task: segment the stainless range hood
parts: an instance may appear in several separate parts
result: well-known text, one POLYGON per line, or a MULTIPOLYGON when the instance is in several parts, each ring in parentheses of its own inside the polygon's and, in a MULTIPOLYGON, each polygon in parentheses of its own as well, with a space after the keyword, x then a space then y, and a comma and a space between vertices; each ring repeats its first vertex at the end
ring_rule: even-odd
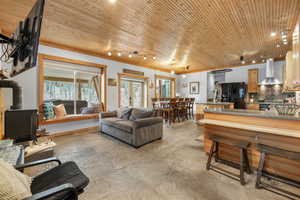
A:
POLYGON ((274 59, 270 58, 271 59, 267 59, 266 68, 266 78, 259 84, 262 85, 272 85, 281 84, 279 80, 275 78, 274 59))

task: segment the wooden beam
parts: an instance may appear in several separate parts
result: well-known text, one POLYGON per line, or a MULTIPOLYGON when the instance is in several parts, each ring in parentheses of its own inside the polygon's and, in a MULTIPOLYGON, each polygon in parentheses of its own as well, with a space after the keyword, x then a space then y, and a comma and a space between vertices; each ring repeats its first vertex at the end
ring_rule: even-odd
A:
POLYGON ((80 65, 92 67, 103 69, 107 67, 106 65, 103 65, 95 63, 83 61, 80 60, 70 59, 62 57, 54 56, 46 54, 39 54, 39 56, 40 56, 45 60, 50 60, 55 61, 68 63, 80 65))

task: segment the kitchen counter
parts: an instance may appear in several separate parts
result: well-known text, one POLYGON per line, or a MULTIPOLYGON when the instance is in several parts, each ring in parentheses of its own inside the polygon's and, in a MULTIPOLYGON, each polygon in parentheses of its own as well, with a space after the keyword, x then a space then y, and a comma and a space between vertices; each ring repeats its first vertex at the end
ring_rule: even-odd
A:
POLYGON ((198 120, 202 118, 204 114, 204 110, 207 109, 211 109, 213 108, 218 109, 216 108, 225 109, 233 109, 234 107, 234 103, 224 102, 207 102, 205 103, 196 103, 196 119, 198 120))
POLYGON ((227 102, 212 102, 200 103, 196 102, 195 104, 210 105, 230 105, 235 103, 227 102))
MULTIPOLYGON (((217 135, 235 141, 246 141, 250 143, 248 150, 248 155, 253 168, 257 168, 260 154, 256 149, 256 144, 262 144, 290 151, 295 152, 300 152, 300 116, 283 116, 273 112, 266 111, 227 109, 204 109, 204 119, 200 121, 203 125, 204 137, 204 151, 208 153, 213 142, 209 138, 210 135, 217 135)), ((285 178, 293 180, 300 181, 300 162, 291 160, 277 156, 271 156, 266 158, 266 171, 272 174, 276 174, 285 178)), ((231 146, 225 145, 220 145, 219 154, 220 158, 230 162, 239 163, 239 151, 231 146)))
POLYGON ((204 112, 211 113, 215 113, 232 115, 245 116, 253 117, 270 118, 275 119, 292 120, 300 120, 300 116, 298 112, 295 116, 287 115, 280 115, 276 112, 268 111, 250 110, 242 109, 227 109, 214 108, 210 109, 205 109, 204 112))
POLYGON ((279 105, 284 103, 272 102, 251 102, 253 103, 249 102, 246 104, 265 104, 274 105, 272 104, 276 105, 279 104, 279 105))

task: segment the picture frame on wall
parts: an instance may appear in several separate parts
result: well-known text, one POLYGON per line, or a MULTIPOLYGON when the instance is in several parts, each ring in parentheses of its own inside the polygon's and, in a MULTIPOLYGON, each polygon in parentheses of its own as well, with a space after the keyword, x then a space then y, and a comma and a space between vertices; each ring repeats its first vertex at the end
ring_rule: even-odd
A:
POLYGON ((199 94, 200 92, 200 82, 190 82, 190 94, 199 94))
POLYGON ((108 81, 108 86, 117 86, 117 80, 115 79, 109 78, 108 81))

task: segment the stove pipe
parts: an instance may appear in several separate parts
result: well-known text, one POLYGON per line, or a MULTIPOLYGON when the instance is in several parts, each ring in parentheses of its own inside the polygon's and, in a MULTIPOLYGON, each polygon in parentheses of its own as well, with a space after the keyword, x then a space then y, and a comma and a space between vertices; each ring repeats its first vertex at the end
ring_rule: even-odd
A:
POLYGON ((18 84, 17 82, 10 80, 0 80, 0 88, 11 88, 13 91, 13 105, 11 106, 11 110, 23 109, 22 108, 22 89, 18 84))

